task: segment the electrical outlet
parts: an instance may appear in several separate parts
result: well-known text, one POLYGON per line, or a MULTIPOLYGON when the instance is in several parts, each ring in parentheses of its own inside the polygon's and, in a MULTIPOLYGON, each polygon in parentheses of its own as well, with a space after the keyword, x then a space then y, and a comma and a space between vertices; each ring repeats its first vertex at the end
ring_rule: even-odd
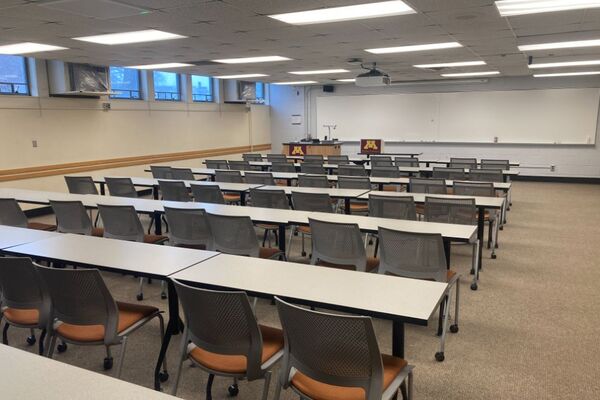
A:
POLYGON ((556 167, 555 165, 551 165, 550 170, 552 171, 550 172, 554 172, 556 171, 556 167))
POLYGON ((102 103, 102 106, 103 110, 107 111, 111 109, 111 103, 107 102, 103 102, 105 103, 102 103))
POLYGON ((33 148, 37 148, 38 146, 38 141, 36 140, 32 140, 32 146, 33 148))

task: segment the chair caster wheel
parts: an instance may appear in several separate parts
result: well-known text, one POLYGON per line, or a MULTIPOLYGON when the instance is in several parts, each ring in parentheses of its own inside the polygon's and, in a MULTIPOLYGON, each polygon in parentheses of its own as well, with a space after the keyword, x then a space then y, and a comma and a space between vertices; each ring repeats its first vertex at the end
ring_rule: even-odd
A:
POLYGON ((159 381, 162 383, 166 382, 169 378, 169 376, 168 372, 164 371, 162 372, 160 372, 158 378, 159 376, 159 381))
POLYGON ((504 228, 502 225, 500 228, 499 226, 499 230, 503 230, 504 228))
POLYGON ((33 335, 29 336, 26 339, 27 344, 30 346, 34 345, 36 342, 36 337, 33 335))
POLYGON ((233 384, 228 387, 228 392, 231 397, 234 397, 238 395, 239 393, 239 389, 237 384, 233 384))
POLYGON ((460 330, 459 329, 458 325, 454 324, 450 326, 450 332, 452 333, 456 333, 460 330))
POLYGON ((161 293, 161 299, 167 299, 167 294, 165 293, 161 293))
POLYGON ((474 275, 474 273, 475 273, 473 269, 470 270, 470 275, 474 275))
POLYGON ((67 349, 67 345, 66 343, 62 343, 58 345, 57 348, 58 353, 64 353, 67 349))
POLYGON ((496 254, 492 254, 491 257, 491 259, 496 259, 497 257, 497 255, 496 254))
POLYGON ((368 243, 369 245, 373 245, 373 241, 371 238, 368 243))
POLYGON ((136 296, 136 297, 138 301, 142 301, 143 299, 143 294, 141 293, 136 296))
POLYGON ((303 251, 301 254, 302 257, 305 257, 306 256, 306 252, 303 251))
POLYGON ((108 370, 112 369, 113 365, 113 358, 111 357, 107 357, 105 358, 104 359, 103 366, 104 370, 108 370))
POLYGON ((477 283, 472 283, 470 287, 472 291, 473 289, 474 291, 478 289, 478 287, 477 283))
POLYGON ((445 357, 443 352, 436 352, 435 357, 436 361, 441 362, 443 362, 445 358, 445 357))

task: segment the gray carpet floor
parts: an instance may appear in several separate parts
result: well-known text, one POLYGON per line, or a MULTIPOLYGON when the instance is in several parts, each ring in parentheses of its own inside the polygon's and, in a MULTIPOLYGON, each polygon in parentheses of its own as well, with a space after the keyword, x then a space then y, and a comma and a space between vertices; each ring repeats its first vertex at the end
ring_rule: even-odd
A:
MULTIPOLYGON (((592 185, 516 182, 508 224, 501 233, 497 260, 490 260, 488 249, 484 251, 484 265, 478 292, 469 290, 470 246, 453 245, 451 266, 462 274, 460 333, 448 335, 445 362, 439 363, 433 359, 439 341, 435 335, 435 314, 428 327, 406 326, 406 358, 415 367, 415 396, 420 399, 600 399, 600 228, 600 186, 592 185)), ((130 336, 122 379, 148 387, 152 386, 153 369, 160 345, 158 323, 153 323, 130 336)), ((55 355, 55 359, 94 371, 111 374, 102 370, 103 348, 70 346, 66 353, 55 355)), ((187 399, 203 398, 207 374, 186 363, 177 396, 187 399)), ((137 280, 128 276, 103 274, 112 292, 118 300, 136 302, 137 280)), ((267 300, 259 300, 256 316, 262 324, 278 326, 276 310, 267 300)), ((391 324, 385 321, 373 320, 382 352, 391 352, 391 324)), ((241 382, 239 399, 259 399, 261 394, 262 382, 241 382)), ((146 302, 166 310, 166 302, 160 299, 160 284, 145 285, 146 302)), ((25 343, 26 332, 11 328, 9 335, 10 345, 32 351, 25 343)), ((227 398, 228 379, 216 378, 212 398, 227 398)), ((172 377, 180 338, 175 337, 167 353, 172 377)), ((299 254, 300 245, 298 237, 293 244, 292 261, 309 262, 299 254)), ((285 399, 297 398, 289 391, 281 396, 285 399)), ((170 391, 173 379, 163 385, 166 392, 170 391)))

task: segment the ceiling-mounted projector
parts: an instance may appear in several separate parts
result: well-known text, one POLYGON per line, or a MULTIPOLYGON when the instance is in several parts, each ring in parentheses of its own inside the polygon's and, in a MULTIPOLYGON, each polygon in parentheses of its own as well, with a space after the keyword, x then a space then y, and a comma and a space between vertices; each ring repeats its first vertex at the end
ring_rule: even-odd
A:
POLYGON ((368 72, 361 74, 357 76, 355 81, 355 85, 361 87, 376 87, 387 86, 391 84, 391 80, 389 75, 377 69, 374 62, 372 68, 366 68, 361 65, 364 69, 368 69, 368 72))

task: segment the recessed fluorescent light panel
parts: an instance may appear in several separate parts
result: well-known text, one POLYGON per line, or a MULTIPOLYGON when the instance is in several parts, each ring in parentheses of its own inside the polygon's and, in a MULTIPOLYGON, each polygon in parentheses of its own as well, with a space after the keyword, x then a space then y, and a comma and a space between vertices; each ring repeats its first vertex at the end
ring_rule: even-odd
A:
POLYGON ((186 36, 171 33, 158 30, 151 29, 149 30, 135 31, 100 35, 72 38, 76 40, 95 43, 107 45, 113 45, 137 43, 158 41, 167 40, 186 38, 186 36))
POLYGON ((569 41, 563 42, 559 42, 538 44, 524 45, 518 46, 520 51, 534 51, 538 50, 559 49, 577 48, 592 47, 600 46, 600 39, 595 39, 593 40, 569 41))
POLYGON ((419 68, 449 68, 454 67, 475 66, 486 65, 486 61, 467 61, 463 62, 454 62, 446 63, 428 64, 414 65, 414 67, 419 68))
POLYGON ((237 75, 228 75, 218 76, 214 76, 214 78, 223 79, 239 79, 246 78, 265 77, 269 75, 263 74, 239 74, 237 75))
POLYGON ((529 14, 552 12, 583 9, 596 8, 600 7, 600 0, 503 0, 495 2, 501 16, 511 16, 529 14))
POLYGON ((587 60, 585 61, 559 62, 550 63, 530 64, 528 68, 532 69, 552 68, 565 67, 589 66, 596 65, 600 65, 600 60, 587 60))
POLYGON ((63 50, 68 49, 65 47, 56 46, 43 44, 28 42, 19 43, 8 45, 0 46, 0 54, 9 54, 7 55, 23 54, 52 51, 63 50))
POLYGON ((289 82, 275 82, 272 84, 279 85, 301 85, 314 84, 318 82, 316 81, 293 81, 289 82))
POLYGON ((588 71, 584 72, 574 72, 562 73, 540 74, 534 74, 533 76, 537 78, 546 77, 555 77, 576 76, 583 76, 596 75, 600 75, 600 71, 588 71))
POLYGON ((351 71, 344 69, 329 69, 327 70, 319 70, 299 71, 293 71, 289 72, 290 74, 299 75, 315 75, 319 74, 338 73, 347 73, 351 71))
POLYGON ((462 47, 461 43, 455 42, 447 42, 443 43, 437 43, 429 44, 413 45, 394 47, 381 48, 365 49, 365 51, 375 54, 383 54, 396 53, 413 52, 445 49, 462 47))
POLYGON ((255 63, 268 62, 288 61, 292 59, 290 58, 279 56, 261 56, 259 57, 233 58, 229 59, 223 59, 211 60, 214 62, 229 64, 255 63))
POLYGON ((338 79, 335 81, 340 82, 347 83, 351 82, 355 82, 357 80, 354 78, 349 78, 347 79, 338 79))
POLYGON ((161 69, 168 69, 173 68, 188 67, 193 66, 192 64, 180 63, 163 63, 159 64, 156 64, 142 65, 126 67, 129 68, 146 70, 161 69))
POLYGON ((480 76, 484 76, 499 75, 501 71, 484 71, 480 72, 473 72, 459 73, 441 74, 442 77, 461 77, 480 76))
POLYGON ((380 2, 347 6, 326 8, 273 15, 268 16, 286 23, 297 25, 303 25, 354 20, 394 16, 417 13, 412 8, 402 1, 387 1, 380 2))

